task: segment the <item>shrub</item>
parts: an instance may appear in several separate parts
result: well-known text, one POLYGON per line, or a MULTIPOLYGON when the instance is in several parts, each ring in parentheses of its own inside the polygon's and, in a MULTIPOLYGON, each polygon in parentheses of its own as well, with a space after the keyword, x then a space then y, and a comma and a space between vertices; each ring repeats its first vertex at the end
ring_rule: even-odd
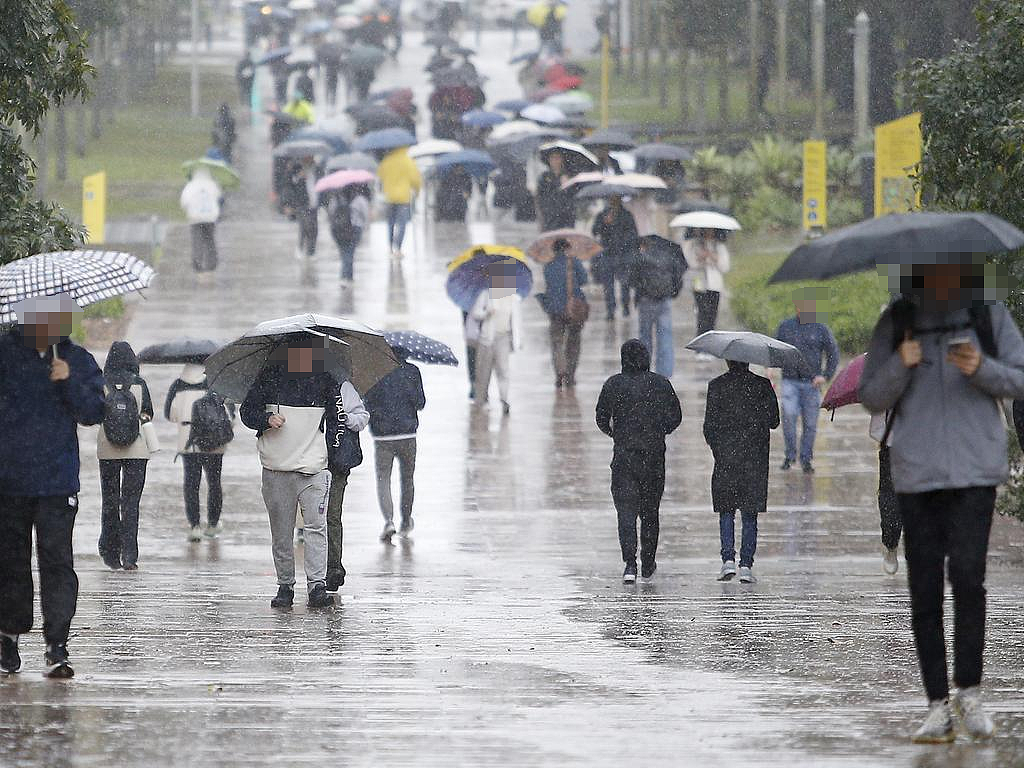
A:
POLYGON ((747 229, 754 231, 776 231, 791 230, 801 225, 801 203, 795 200, 791 194, 771 187, 761 186, 748 198, 740 202, 734 207, 739 219, 747 229))
POLYGON ((1008 437, 1008 444, 1010 471, 1010 477, 1007 484, 1001 489, 997 498, 996 509, 1000 514, 1015 518, 1024 522, 1024 456, 1014 431, 1010 430, 1008 437))

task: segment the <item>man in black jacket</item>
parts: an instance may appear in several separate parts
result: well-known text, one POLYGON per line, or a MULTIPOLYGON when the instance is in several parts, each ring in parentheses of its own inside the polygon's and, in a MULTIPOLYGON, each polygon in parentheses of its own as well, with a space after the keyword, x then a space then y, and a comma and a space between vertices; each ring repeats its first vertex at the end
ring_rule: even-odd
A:
POLYGON ((680 403, 670 383, 666 378, 650 371, 650 356, 645 346, 636 338, 623 343, 621 350, 622 372, 611 377, 604 383, 596 408, 597 427, 614 439, 611 491, 618 517, 619 539, 625 568, 622 579, 626 583, 635 583, 637 574, 637 542, 636 521, 639 516, 641 527, 641 575, 646 580, 654 576, 659 532, 659 509, 665 481, 665 437, 678 427, 682 418, 680 403))
POLYGON ((67 338, 71 331, 71 312, 78 309, 70 296, 24 301, 18 311, 20 325, 0 339, 0 673, 9 674, 21 671, 18 636, 31 630, 33 623, 33 585, 31 565, 32 532, 35 527, 44 633, 46 676, 69 679, 74 673, 66 648, 71 622, 77 608, 78 582, 73 563, 72 536, 78 502, 80 464, 77 425, 96 425, 104 419, 103 377, 93 356, 67 338))
POLYGON ((672 328, 672 301, 682 291, 684 274, 687 268, 682 249, 678 244, 656 235, 650 235, 638 238, 636 255, 629 267, 627 278, 628 285, 634 289, 636 306, 639 318, 639 337, 654 358, 654 371, 670 379, 674 372, 674 350, 672 328))

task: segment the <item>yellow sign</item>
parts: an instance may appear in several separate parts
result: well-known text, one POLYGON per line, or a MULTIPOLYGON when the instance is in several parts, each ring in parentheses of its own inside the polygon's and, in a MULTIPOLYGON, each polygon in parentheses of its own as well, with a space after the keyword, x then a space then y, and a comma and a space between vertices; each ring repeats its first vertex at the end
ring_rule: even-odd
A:
POLYGON ((105 238, 106 172, 99 172, 83 178, 82 217, 83 224, 86 229, 86 243, 103 243, 105 238))
POLYGON ((891 213, 903 213, 920 207, 920 190, 915 187, 913 176, 922 157, 921 113, 914 113, 902 118, 875 127, 875 216, 881 216, 891 213))
POLYGON ((827 146, 825 141, 804 141, 803 146, 803 226, 805 230, 822 229, 827 228, 827 146))

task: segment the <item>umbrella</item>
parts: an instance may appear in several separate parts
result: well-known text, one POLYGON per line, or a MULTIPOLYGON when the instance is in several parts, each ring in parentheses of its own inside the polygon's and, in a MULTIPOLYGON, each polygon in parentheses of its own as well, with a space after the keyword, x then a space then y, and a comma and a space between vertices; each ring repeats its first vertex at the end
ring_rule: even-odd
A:
POLYGON ((223 188, 230 188, 237 187, 240 182, 239 174, 225 162, 208 158, 202 158, 195 160, 186 161, 182 166, 185 173, 190 176, 200 167, 205 168, 209 171, 212 178, 223 188))
POLYGON ((495 162, 488 153, 478 150, 462 150, 462 151, 450 153, 440 156, 432 167, 431 172, 436 174, 456 166, 463 166, 473 177, 485 177, 496 168, 495 162))
POLYGON ((567 191, 575 187, 581 187, 600 183, 606 180, 607 177, 600 171, 587 171, 589 172, 579 173, 562 183, 561 189, 567 191))
POLYGON ((209 339, 196 339, 186 337, 167 342, 150 345, 141 350, 138 355, 140 363, 149 364, 203 364, 208 357, 223 346, 223 342, 214 341, 209 339))
POLYGON ((82 307, 134 291, 140 291, 150 285, 156 273, 150 266, 128 253, 96 250, 75 250, 44 253, 16 260, 0 267, 0 323, 15 322, 14 305, 22 300, 59 294, 68 294, 82 307))
POLYGON ((575 195, 577 200, 587 200, 602 199, 614 197, 627 197, 636 195, 637 190, 631 187, 609 182, 590 184, 577 191, 575 195))
POLYGON ((865 221, 837 230, 796 248, 770 279, 769 283, 805 280, 822 280, 849 273, 871 270, 878 265, 912 265, 958 263, 972 263, 976 255, 1009 251, 1024 247, 1024 232, 999 217, 985 213, 953 213, 919 212, 889 215, 865 221))
POLYGON ((495 127, 492 131, 490 137, 493 140, 511 138, 521 138, 527 136, 545 136, 549 134, 551 129, 545 129, 533 122, 522 120, 514 120, 502 124, 495 127))
POLYGON ((327 369, 337 374, 345 372, 358 392, 365 392, 400 363, 381 333, 355 320, 312 313, 264 321, 239 338, 218 350, 206 360, 207 377, 210 389, 237 402, 242 402, 258 376, 281 349, 298 340, 322 339, 327 355, 327 369))
POLYGON ((498 113, 478 109, 464 113, 461 117, 461 121, 464 125, 476 128, 490 128, 507 121, 505 117, 498 113))
POLYGON ((454 152, 458 152, 463 149, 462 145, 456 141, 432 139, 419 143, 409 151, 409 155, 414 159, 421 159, 434 157, 454 152))
POLYGON ((522 135, 500 138, 496 140, 492 137, 487 139, 486 146, 493 156, 510 159, 518 163, 525 164, 529 162, 536 153, 540 145, 551 138, 549 134, 522 135))
POLYGON ((499 102, 493 105, 494 109, 513 113, 517 114, 532 104, 531 101, 524 99, 507 99, 499 102))
POLYGON ((675 145, 660 143, 648 143, 640 146, 633 150, 634 156, 638 159, 653 161, 666 161, 685 162, 692 159, 693 155, 689 149, 675 145))
POLYGON ((424 363, 454 366, 458 366, 458 360, 449 346, 437 340, 414 331, 384 332, 385 338, 393 350, 409 359, 424 363))
POLYGON ((710 210, 706 210, 680 214, 670 221, 670 228, 707 229, 729 231, 738 231, 743 229, 736 219, 730 216, 710 210))
POLYGON ((547 158, 550 153, 556 151, 561 152, 566 162, 566 167, 569 172, 575 174, 587 171, 592 171, 598 168, 600 164, 595 156, 579 144, 564 140, 557 140, 540 146, 539 150, 542 161, 547 162, 547 158))
POLYGON ((595 148, 602 147, 612 151, 625 151, 633 149, 636 145, 634 141, 625 133, 614 129, 605 129, 596 131, 582 140, 581 144, 588 148, 595 148))
POLYGON ((362 152, 382 152, 404 147, 410 147, 416 144, 416 139, 409 131, 401 128, 389 128, 382 130, 369 132, 358 140, 355 144, 355 149, 362 152))
POLYGON ((322 127, 312 126, 300 130, 293 133, 289 136, 287 141, 317 141, 325 143, 329 145, 332 152, 336 154, 346 152, 350 149, 348 142, 344 135, 337 131, 327 129, 322 127))
POLYGON ((353 116, 357 124, 357 133, 362 134, 394 128, 408 129, 409 119, 400 115, 389 107, 381 105, 371 105, 362 108, 355 112, 353 116))
POLYGON ((332 149, 330 145, 323 141, 313 140, 293 140, 289 139, 276 147, 273 152, 274 157, 298 158, 323 156, 332 154, 332 149))
POLYGON ((625 173, 614 176, 614 183, 630 187, 639 190, 662 190, 667 189, 667 185, 664 180, 654 175, 639 173, 625 173))
POLYGON ((373 184, 376 178, 373 173, 365 170, 338 170, 318 180, 315 186, 315 192, 320 193, 342 189, 349 186, 359 184, 373 184))
POLYGON ((292 48, 289 46, 284 46, 269 51, 253 63, 257 66, 264 65, 287 58, 292 52, 292 48))
POLYGON ((512 65, 523 63, 531 63, 537 60, 540 56, 540 51, 536 51, 532 52, 528 52, 519 54, 513 57, 509 60, 509 64, 512 65))
POLYGON ((335 19, 334 23, 337 28, 343 31, 351 31, 356 29, 361 26, 362 22, 358 16, 350 14, 342 14, 335 19))
POLYGON ((714 204, 707 200, 690 198, 683 198, 676 203, 672 208, 673 212, 679 214, 700 211, 711 211, 727 215, 731 215, 731 210, 724 206, 714 204))
POLYGON ((548 97, 543 104, 556 107, 568 116, 577 115, 581 115, 593 109, 594 105, 593 97, 584 91, 574 90, 570 90, 559 94, 548 97))
POLYGON ((566 119, 566 114, 560 109, 554 106, 547 104, 533 104, 519 112, 521 117, 525 119, 544 124, 556 124, 562 122, 566 119))
POLYGON ((847 405, 855 404, 860 402, 858 390, 860 381, 866 362, 866 353, 855 358, 838 373, 825 395, 822 402, 822 409, 834 410, 847 405))
POLYGON ((698 336, 685 346, 689 349, 724 359, 776 368, 787 367, 807 369, 807 363, 801 352, 794 346, 762 334, 743 331, 708 331, 698 336))
POLYGON ((452 54, 457 56, 468 57, 476 55, 476 51, 470 48, 462 46, 457 46, 449 49, 452 54))
POLYGON ((372 173, 376 172, 378 164, 376 160, 370 155, 360 152, 355 152, 336 155, 331 157, 325 165, 325 169, 328 173, 340 170, 364 170, 372 173))
POLYGON ((571 229, 562 229, 544 233, 528 247, 527 252, 529 257, 541 263, 551 262, 555 256, 553 248, 555 242, 561 239, 566 240, 569 244, 568 254, 572 257, 581 260, 588 260, 602 251, 602 247, 598 241, 587 235, 571 229))
POLYGON ((302 35, 305 37, 310 37, 326 33, 331 29, 330 23, 325 20, 319 19, 307 23, 302 29, 302 35))
POLYGON ((388 56, 387 52, 382 48, 361 42, 356 42, 350 48, 346 56, 346 60, 350 66, 359 69, 364 69, 375 68, 384 62, 388 56))
POLYGON ((291 10, 298 11, 309 11, 316 8, 316 0, 290 0, 288 5, 291 10))
POLYGON ((486 268, 493 263, 501 263, 508 264, 510 269, 514 269, 518 294, 525 299, 532 289, 533 277, 522 250, 512 246, 496 245, 478 245, 469 248, 448 264, 449 274, 446 285, 447 294, 453 302, 463 310, 468 312, 481 292, 490 287, 490 277, 486 268))

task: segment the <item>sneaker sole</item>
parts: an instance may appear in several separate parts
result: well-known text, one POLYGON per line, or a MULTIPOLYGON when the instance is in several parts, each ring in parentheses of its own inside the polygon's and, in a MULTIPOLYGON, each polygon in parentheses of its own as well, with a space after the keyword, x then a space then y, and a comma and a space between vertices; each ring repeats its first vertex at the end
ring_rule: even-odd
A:
POLYGON ((955 732, 951 732, 947 735, 936 737, 921 737, 911 736, 911 743, 922 744, 943 744, 955 742, 955 732))
POLYGON ((50 679, 70 679, 74 677, 74 670, 69 664, 62 662, 58 664, 49 665, 42 675, 50 679))
POLYGON ((20 663, 16 668, 0 668, 0 674, 9 675, 13 674, 17 674, 21 672, 24 665, 20 663))
POLYGON ((630 577, 625 575, 622 579, 624 584, 635 584, 637 580, 635 576, 630 577))

